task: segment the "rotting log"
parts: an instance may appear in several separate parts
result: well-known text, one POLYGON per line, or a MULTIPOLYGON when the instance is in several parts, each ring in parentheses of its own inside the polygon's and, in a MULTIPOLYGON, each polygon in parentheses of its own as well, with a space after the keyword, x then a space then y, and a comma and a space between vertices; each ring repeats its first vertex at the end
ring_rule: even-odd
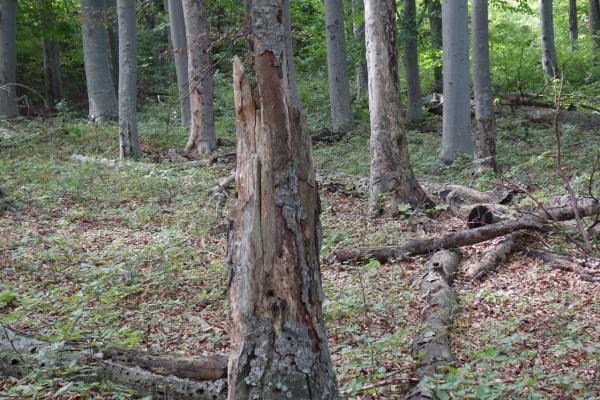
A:
MULTIPOLYGON (((547 218, 544 211, 530 214, 522 213, 519 217, 473 229, 467 229, 443 235, 437 235, 429 238, 412 240, 399 245, 393 245, 378 247, 363 247, 343 248, 335 251, 330 261, 346 262, 351 261, 361 262, 375 259, 381 262, 417 255, 430 254, 442 249, 458 248, 482 242, 525 229, 530 230, 543 230, 549 227, 550 221, 567 221, 575 218, 575 213, 571 206, 552 208, 546 208, 551 218, 547 218)), ((579 214, 584 217, 600 214, 600 201, 593 199, 583 199, 579 204, 579 214)))
POLYGON ((313 144, 320 143, 335 143, 340 141, 346 136, 347 132, 345 131, 333 131, 326 128, 317 131, 310 134, 311 140, 313 144))
POLYGON ((233 186, 235 182, 235 169, 227 176, 221 179, 217 185, 209 189, 207 192, 210 196, 215 197, 223 197, 225 200, 227 197, 227 192, 231 186, 233 186))
POLYGON ((589 282, 600 282, 600 270, 598 270, 598 264, 596 263, 596 271, 594 272, 587 271, 583 269, 581 263, 571 257, 542 250, 533 249, 529 249, 524 253, 528 256, 543 261, 544 265, 550 268, 577 273, 582 280, 589 282))
POLYGON ((73 344, 56 345, 15 331, 4 327, 0 327, 0 374, 20 378, 33 370, 45 367, 66 368, 72 362, 92 369, 94 373, 86 373, 84 379, 109 380, 135 390, 138 394, 180 400, 225 400, 227 392, 227 356, 202 357, 173 354, 152 355, 147 353, 121 350, 111 350, 104 352, 79 348, 73 344))
POLYGON ((523 234, 520 232, 515 232, 503 238, 500 242, 486 250, 480 259, 472 262, 466 267, 465 278, 468 280, 475 280, 483 277, 496 270, 498 266, 506 260, 511 253, 513 253, 520 243, 523 238, 523 234))
POLYGON ((431 389, 423 383, 423 378, 432 377, 437 373, 439 368, 451 364, 454 359, 449 343, 448 334, 448 328, 452 317, 456 309, 456 299, 451 286, 462 258, 459 252, 443 250, 434 254, 426 265, 427 269, 420 283, 420 293, 426 297, 427 302, 422 315, 422 324, 421 333, 413 340, 413 352, 418 360, 416 375, 421 381, 410 391, 406 398, 407 400, 431 399, 435 398, 431 389))

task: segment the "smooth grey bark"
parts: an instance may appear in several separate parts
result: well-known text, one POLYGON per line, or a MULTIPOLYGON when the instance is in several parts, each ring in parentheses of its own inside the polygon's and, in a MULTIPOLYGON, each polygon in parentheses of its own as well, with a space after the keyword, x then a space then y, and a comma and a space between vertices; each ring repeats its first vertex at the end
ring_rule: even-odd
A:
POLYGON ((578 24, 577 7, 576 0, 569 0, 569 10, 568 8, 569 16, 569 29, 570 45, 571 49, 576 48, 576 43, 578 39, 578 24))
POLYGON ((332 127, 334 131, 346 131, 351 129, 354 125, 354 119, 352 111, 348 77, 347 72, 346 47, 344 32, 343 7, 342 0, 325 0, 326 35, 330 108, 332 123, 332 127))
POLYGON ((238 194, 231 211, 232 220, 228 246, 228 277, 231 347, 228 372, 229 400, 265 399, 274 400, 318 400, 338 399, 337 383, 331 359, 322 309, 322 293, 319 258, 321 242, 319 197, 312 157, 311 140, 306 129, 299 106, 291 92, 296 85, 290 79, 289 42, 289 0, 254 0, 250 12, 253 37, 254 61, 257 88, 253 91, 240 61, 236 59, 233 67, 237 146, 236 186, 238 194))
POLYGON ((558 77, 560 72, 558 67, 554 37, 553 12, 553 0, 539 0, 539 13, 541 32, 542 60, 543 70, 545 74, 551 77, 558 77))
POLYGON ((392 215, 397 213, 399 204, 410 204, 416 207, 431 203, 415 177, 410 164, 407 141, 403 121, 400 97, 396 43, 395 10, 395 0, 365 0, 366 52, 368 68, 369 94, 369 106, 371 133, 370 140, 370 193, 369 216, 374 217, 384 214, 392 215))
POLYGON ((416 0, 404 0, 404 60, 406 72, 406 76, 408 96, 408 102, 406 116, 406 122, 410 124, 419 123, 423 120, 423 116, 421 94, 421 85, 419 73, 416 16, 416 0))
POLYGON ((128 0, 117 0, 117 7, 118 26, 119 36, 119 93, 118 97, 119 103, 119 147, 121 159, 134 158, 141 158, 142 154, 139 142, 138 134, 137 113, 137 48, 136 25, 136 5, 134 1, 128 0))
POLYGON ((600 0, 589 0, 589 31, 592 42, 592 46, 593 58, 596 62, 600 59, 598 52, 600 52, 600 0))
POLYGON ((60 63, 60 46, 55 40, 48 38, 42 38, 43 56, 43 62, 45 85, 45 94, 48 102, 51 107, 55 106, 63 97, 62 86, 62 81, 60 63))
POLYGON ((473 79, 476 121, 475 150, 474 159, 480 173, 486 170, 496 170, 496 125, 491 80, 490 76, 489 45, 488 0, 472 0, 472 10, 471 14, 472 24, 472 39, 473 79))
POLYGON ((352 8, 353 20, 352 24, 354 40, 358 42, 359 52, 358 60, 356 63, 356 92, 359 97, 367 93, 368 87, 367 65, 366 60, 365 38, 364 17, 364 5, 363 0, 352 0, 352 8), (357 21, 357 15, 361 15, 360 22, 357 21))
POLYGON ((118 93, 119 64, 118 53, 119 55, 117 10, 117 0, 106 0, 105 22, 108 38, 111 72, 116 93, 118 93))
POLYGON ((16 100, 16 70, 16 22, 17 0, 0 0, 0 118, 9 118, 17 116, 18 112, 16 100))
POLYGON ((190 92, 188 72, 188 54, 185 24, 183 11, 182 0, 168 0, 167 2, 170 26, 170 33, 173 56, 175 63, 178 88, 178 93, 181 111, 181 124, 184 126, 190 126, 191 122, 190 99, 190 92))
POLYGON ((439 159, 446 164, 452 164, 460 154, 472 156, 473 152, 471 133, 470 93, 469 58, 468 16, 468 7, 467 0, 443 0, 442 4, 443 34, 443 45, 444 55, 443 60, 444 96, 442 146, 439 159))
POLYGON ((101 122, 115 117, 118 113, 116 96, 111 74, 107 42, 107 35, 104 22, 105 6, 105 0, 81 0, 84 63, 89 104, 89 118, 93 121, 101 122))
POLYGON ((214 126, 213 105, 213 78, 209 51, 208 28, 204 0, 182 0, 188 51, 188 73, 190 90, 191 120, 191 132, 185 150, 188 155, 207 155, 217 148, 214 126))
MULTIPOLYGON (((440 0, 427 0, 428 4, 427 5, 429 17, 430 32, 431 36, 432 48, 439 51, 441 54, 443 45, 442 32, 442 8, 440 0)), ((439 93, 443 91, 443 66, 435 66, 433 71, 434 73, 434 92, 439 93)))

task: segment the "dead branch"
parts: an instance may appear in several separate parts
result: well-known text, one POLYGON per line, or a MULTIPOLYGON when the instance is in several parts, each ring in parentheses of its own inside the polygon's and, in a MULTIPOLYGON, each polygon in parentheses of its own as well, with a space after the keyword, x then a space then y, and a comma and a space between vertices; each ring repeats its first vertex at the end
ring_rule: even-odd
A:
POLYGON ((532 258, 541 260, 547 267, 564 271, 577 273, 582 280, 589 282, 600 282, 600 271, 590 272, 583 269, 581 263, 571 257, 547 251, 534 249, 529 249, 524 253, 528 256, 532 258))
POLYGON ((499 265, 505 261, 512 252, 516 249, 523 237, 522 232, 515 232, 507 236, 494 246, 486 250, 480 259, 470 263, 466 268, 465 278, 468 280, 473 280, 481 278, 485 276, 491 272, 496 270, 499 265))

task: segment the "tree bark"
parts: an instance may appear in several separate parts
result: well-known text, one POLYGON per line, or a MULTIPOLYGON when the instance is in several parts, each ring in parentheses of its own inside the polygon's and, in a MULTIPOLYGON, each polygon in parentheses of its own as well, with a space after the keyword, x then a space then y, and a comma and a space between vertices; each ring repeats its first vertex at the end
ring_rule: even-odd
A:
MULTIPOLYGON (((430 238, 412 240, 400 245, 370 248, 360 247, 340 249, 334 253, 333 258, 339 262, 354 261, 366 261, 373 259, 386 262, 392 259, 423 254, 428 254, 441 249, 452 249, 475 244, 524 229, 533 230, 541 230, 548 227, 548 220, 543 213, 521 215, 517 218, 507 220, 473 229, 467 229, 444 235, 437 235, 430 238)), ((576 218, 572 207, 558 207, 548 209, 553 220, 560 221, 570 220, 576 218)), ((582 217, 600 214, 600 202, 596 200, 587 200, 580 202, 579 211, 582 217)))
POLYGON ((105 0, 82 0, 81 4, 84 60, 89 106, 89 118, 93 121, 100 122, 114 118, 117 114, 117 100, 111 75, 107 43, 107 34, 104 25, 105 0))
POLYGON ((356 65, 356 92, 358 96, 361 96, 367 94, 368 88, 368 78, 366 58, 365 39, 364 14, 364 4, 363 0, 352 0, 353 16, 353 23, 352 23, 354 38, 358 43, 359 51, 359 56, 356 65), (360 22, 357 22, 357 15, 361 15, 360 22))
POLYGON ((185 22, 183 10, 182 0, 168 0, 168 11, 170 26, 170 35, 171 39, 173 56, 175 63, 178 88, 178 94, 180 103, 181 123, 184 126, 190 126, 191 122, 190 99, 190 92, 188 70, 188 53, 186 33, 185 22))
POLYGON ((60 64, 60 47, 58 42, 50 38, 42 38, 43 56, 43 62, 45 85, 45 92, 47 101, 51 107, 55 106, 63 97, 62 86, 62 80, 60 64))
POLYGON ((440 160, 447 164, 453 163, 460 154, 472 156, 473 151, 471 132, 470 88, 469 65, 468 10, 467 0, 442 0, 443 31, 444 67, 444 98, 443 117, 442 148, 440 154, 440 160))
POLYGON ((402 116, 397 65, 395 18, 395 2, 391 0, 366 0, 365 5, 366 39, 369 86, 369 105, 371 130, 370 145, 370 194, 369 215, 375 217, 384 214, 396 214, 398 204, 405 203, 418 207, 431 202, 417 181, 410 164, 407 141, 402 116))
MULTIPOLYGON (((432 48, 442 54, 443 41, 442 36, 442 8, 440 0, 427 0, 432 48)), ((442 65, 436 65, 433 70, 434 74, 434 92, 441 93, 443 90, 443 69, 442 65)), ((439 64, 442 64, 441 57, 436 57, 439 64)))
MULTIPOLYGON (((457 308, 456 298, 451 286, 462 258, 459 253, 443 250, 434 254, 426 265, 427 271, 420 281, 420 293, 428 300, 423 312, 421 334, 416 337, 413 342, 413 352, 418 362, 416 373, 421 380, 426 377, 433 377, 438 372, 438 368, 448 365, 455 360, 449 344, 449 329, 450 321, 457 308)), ((435 398, 430 386, 421 381, 407 396, 406 400, 427 400, 435 398)))
POLYGON ((191 95, 191 132, 185 150, 188 155, 204 155, 209 154, 217 148, 214 126, 213 103, 213 78, 209 50, 208 27, 204 0, 182 0, 188 49, 188 77, 191 95))
POLYGON ((352 111, 348 77, 347 72, 346 46, 344 32, 344 13, 342 0, 325 0, 326 36, 327 49, 328 77, 330 104, 330 108, 333 130, 338 131, 349 131, 354 125, 354 119, 352 111))
POLYGON ((5 118, 11 118, 17 116, 18 112, 16 100, 16 86, 13 85, 16 83, 16 22, 17 0, 0 0, 0 119, 5 118))
POLYGON ((110 61, 111 72, 116 93, 118 93, 119 63, 119 59, 118 57, 119 53, 118 32, 117 9, 117 0, 106 0, 106 28, 108 37, 110 61))
POLYGON ((490 75, 488 9, 488 0, 472 0, 472 35, 473 79, 476 121, 475 148, 474 160, 479 174, 489 170, 497 172, 496 157, 496 125, 491 80, 490 75))
POLYGON ((541 30, 542 62, 544 74, 553 78, 560 76, 560 73, 557 61, 554 35, 553 12, 553 0, 539 0, 539 14, 541 30))
POLYGON ((142 155, 138 135, 137 110, 137 48, 136 25, 136 3, 129 0, 118 0, 117 5, 119 40, 119 93, 118 97, 119 105, 119 151, 120 159, 126 159, 132 157, 141 159, 142 155))
POLYGON ((600 0, 589 0, 589 29, 590 37, 592 41, 592 52, 593 58, 597 63, 600 59, 598 53, 600 50, 600 0))
POLYGON ((470 263, 466 268, 465 277, 468 280, 472 280, 479 279, 487 275, 491 272, 496 270, 498 266, 507 259, 510 254, 514 252, 519 243, 523 237, 523 233, 517 232, 506 236, 497 244, 486 250, 480 259, 470 263))
POLYGON ((301 113, 291 88, 295 85, 286 69, 294 67, 289 60, 289 4, 287 0, 254 0, 251 6, 254 58, 257 87, 256 97, 238 59, 234 60, 234 94, 236 115, 237 153, 236 181, 237 199, 231 209, 232 218, 228 249, 228 282, 231 325, 231 349, 228 372, 229 400, 264 399, 337 399, 337 384, 330 354, 322 311, 322 294, 319 258, 320 244, 319 201, 309 136, 305 130, 301 113))
POLYGON ((421 97, 421 85, 419 73, 416 16, 416 0, 404 0, 404 60, 406 71, 406 76, 408 96, 408 101, 406 117, 407 124, 417 124, 423 121, 423 115, 421 97))
POLYGON ((569 0, 569 7, 568 11, 569 15, 569 30, 570 46, 572 50, 577 47, 578 33, 578 17, 576 0, 569 0))

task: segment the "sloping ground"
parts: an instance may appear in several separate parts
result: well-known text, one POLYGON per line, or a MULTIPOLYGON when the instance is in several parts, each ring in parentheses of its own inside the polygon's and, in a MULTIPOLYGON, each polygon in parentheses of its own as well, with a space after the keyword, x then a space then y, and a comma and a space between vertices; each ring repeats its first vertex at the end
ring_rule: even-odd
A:
MULTIPOLYGON (((200 354, 225 353, 228 345, 224 255, 226 210, 204 193, 229 171, 231 165, 184 168, 167 158, 168 144, 150 135, 145 145, 161 163, 125 163, 114 167, 100 163, 69 160, 73 152, 102 158, 114 153, 114 127, 98 132, 79 124, 51 128, 32 123, 19 127, 2 142, 1 184, 17 208, 0 214, 0 322, 21 331, 94 345, 200 354)), ((545 268, 522 255, 515 255, 497 275, 479 283, 464 283, 460 277, 455 284, 461 305, 449 335, 458 360, 445 379, 434 381, 440 398, 495 398, 592 399, 599 395, 600 325, 600 285, 581 281, 577 275, 545 268)), ((344 398, 399 399, 411 381, 414 362, 411 346, 423 305, 416 288, 425 256, 397 264, 323 265, 324 307, 334 361, 344 398)), ((402 220, 366 220, 366 201, 353 186, 359 176, 368 173, 367 136, 357 132, 338 144, 318 146, 315 153, 319 171, 342 185, 323 186, 322 197, 324 236, 323 257, 336 247, 352 245, 379 245, 456 229, 462 224, 440 208, 428 214, 402 208, 402 220)), ((542 186, 542 199, 560 191, 552 171, 551 147, 543 141, 543 130, 532 133, 526 123, 503 121, 512 128, 502 135, 500 161, 512 167, 512 177, 526 184, 542 186)), ((0 379, 0 397, 77 399, 86 397, 120 399, 130 396, 123 388, 88 384, 51 371, 41 371, 22 381, 0 379)), ((410 137, 415 168, 420 177, 486 186, 490 177, 474 180, 466 163, 430 173, 439 140, 436 133, 413 133, 410 137)), ((565 142, 565 153, 586 150, 589 154, 576 159, 579 174, 574 183, 583 188, 593 144, 590 134, 569 128, 565 142)), ((552 247, 572 251, 560 238, 545 238, 552 247)), ((466 258, 488 247, 488 243, 465 249, 466 258)))

